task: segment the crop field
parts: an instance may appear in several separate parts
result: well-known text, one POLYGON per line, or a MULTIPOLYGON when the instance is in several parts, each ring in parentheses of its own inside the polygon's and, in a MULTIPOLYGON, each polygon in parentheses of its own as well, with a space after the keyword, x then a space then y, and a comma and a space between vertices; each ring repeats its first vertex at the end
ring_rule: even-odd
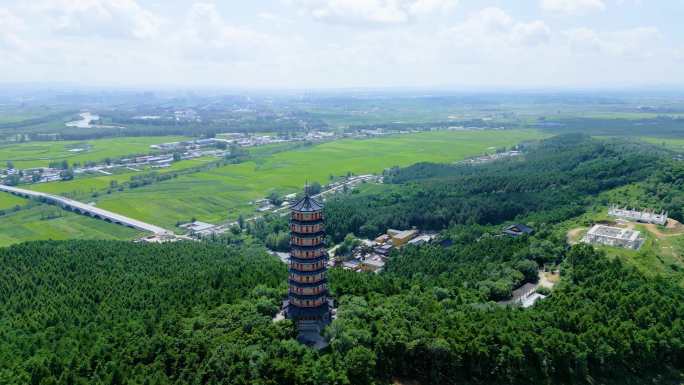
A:
POLYGON ((684 151, 684 139, 665 138, 651 137, 645 137, 641 139, 651 143, 663 145, 670 148, 681 151, 684 151))
POLYGON ((146 154, 152 152, 149 146, 153 144, 183 140, 188 138, 173 136, 164 136, 160 137, 131 137, 82 141, 68 141, 32 142, 0 145, 0 167, 4 167, 6 161, 12 161, 17 168, 45 167, 52 161, 59 161, 66 160, 71 164, 78 161, 82 164, 87 161, 101 161, 107 158, 114 158, 134 154, 146 154))
POLYGON ((0 195, 0 210, 10 209, 18 205, 20 206, 26 204, 27 200, 7 193, 1 192, 0 195))
POLYGON ((542 138, 542 133, 530 130, 500 131, 431 132, 363 140, 341 140, 255 158, 255 160, 182 176, 175 179, 135 189, 99 196, 97 206, 171 229, 179 221, 187 221, 192 218, 215 223, 235 218, 240 214, 251 215, 255 209, 247 203, 264 197, 273 191, 283 194, 300 191, 305 183, 315 181, 326 184, 330 175, 340 176, 351 172, 355 174, 376 173, 393 166, 404 166, 423 161, 440 162, 451 162, 482 153, 494 147, 510 146, 525 140, 542 138))
MULTIPOLYGON (((51 239, 56 240, 77 238, 82 239, 119 239, 126 240, 138 238, 144 234, 135 230, 66 211, 54 206, 43 204, 4 215, 0 219, 0 247, 26 241, 51 239)), ((1 193, 5 196, 10 194, 1 193)))
MULTIPOLYGON (((99 175, 79 177, 74 180, 34 184, 23 186, 22 187, 28 189, 47 193, 67 196, 80 200, 87 199, 91 194, 105 190, 109 188, 112 181, 119 183, 127 181, 133 176, 145 172, 149 172, 155 169, 145 168, 141 172, 131 171, 109 175, 99 175)), ((217 158, 207 157, 200 158, 175 162, 170 167, 163 169, 157 169, 156 171, 160 173, 175 172, 202 165, 215 160, 217 158)))

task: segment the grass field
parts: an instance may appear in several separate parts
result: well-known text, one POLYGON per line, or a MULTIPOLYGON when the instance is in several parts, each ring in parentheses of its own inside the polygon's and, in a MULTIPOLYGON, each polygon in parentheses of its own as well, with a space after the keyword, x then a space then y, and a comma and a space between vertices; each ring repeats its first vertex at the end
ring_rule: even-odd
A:
POLYGON ((654 144, 665 145, 665 146, 676 150, 683 151, 684 149, 684 139, 659 138, 657 137, 642 137, 643 140, 654 144))
POLYGON ((101 161, 107 158, 114 158, 134 154, 146 154, 151 152, 150 145, 187 139, 182 137, 174 136, 163 136, 161 137, 133 137, 79 141, 32 142, 14 144, 7 144, 0 146, 0 167, 4 168, 6 161, 12 161, 17 168, 28 168, 46 166, 52 161, 58 161, 67 160, 71 164, 78 161, 82 164, 87 161, 101 161), (88 149, 82 152, 70 152, 71 149, 88 149))
MULTIPOLYGON (((133 176, 142 172, 131 171, 110 175, 101 175, 82 177, 69 181, 65 181, 45 183, 26 185, 21 187, 31 190, 60 195, 67 195, 79 199, 84 199, 94 192, 101 192, 109 187, 112 180, 121 183, 128 180, 133 176)), ((156 170, 161 173, 180 171, 190 168, 200 166, 217 159, 212 157, 200 158, 175 162, 168 168, 156 170)), ((142 170, 148 172, 154 169, 147 168, 142 170)))
POLYGON ((388 167, 409 165, 420 161, 451 162, 486 151, 491 147, 510 146, 524 140, 541 138, 542 134, 536 131, 519 130, 521 131, 430 132, 364 140, 341 140, 255 158, 251 161, 187 175, 171 180, 136 189, 104 195, 98 198, 98 206, 125 215, 169 228, 173 227, 177 221, 186 221, 193 218, 214 223, 237 217, 241 213, 250 215, 255 207, 248 205, 249 201, 265 197, 272 190, 283 194, 300 190, 307 180, 327 183, 331 174, 338 176, 351 172, 358 174, 379 172, 388 167))
POLYGON ((669 237, 659 237, 647 229, 642 225, 636 225, 635 229, 640 231, 646 239, 644 243, 639 250, 631 250, 612 247, 600 247, 610 257, 619 258, 627 263, 636 267, 645 274, 650 276, 659 275, 666 277, 670 277, 675 280, 682 286, 684 286, 684 263, 682 259, 684 248, 684 235, 669 237))
POLYGON ((26 204, 27 200, 23 198, 17 197, 8 193, 0 192, 0 210, 4 210, 12 208, 18 205, 20 206, 26 204))
POLYGON ((57 240, 78 238, 79 239, 119 239, 126 240, 138 238, 144 234, 135 230, 66 211, 54 206, 42 204, 31 208, 22 210, 0 217, 0 246, 5 246, 25 241, 51 239, 57 240))

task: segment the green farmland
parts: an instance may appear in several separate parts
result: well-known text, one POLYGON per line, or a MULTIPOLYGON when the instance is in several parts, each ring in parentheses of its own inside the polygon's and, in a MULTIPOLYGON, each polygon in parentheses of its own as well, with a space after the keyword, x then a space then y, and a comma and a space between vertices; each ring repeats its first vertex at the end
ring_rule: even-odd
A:
MULTIPOLYGON (((20 211, 9 213, 0 218, 0 247, 26 241, 51 239, 55 240, 70 239, 120 239, 125 240, 138 238, 144 234, 133 229, 81 215, 75 214, 51 205, 42 204, 34 207, 21 209, 20 211)), ((7 194, 3 193, 2 199, 7 194)))
POLYGON ((670 148, 675 150, 684 151, 684 139, 665 138, 651 137, 645 137, 641 139, 651 143, 663 145, 670 148))
MULTIPOLYGON (((95 192, 101 192, 109 187, 112 181, 119 183, 127 181, 133 176, 141 172, 130 171, 125 173, 109 175, 101 175, 82 177, 73 180, 56 182, 35 184, 22 186, 27 189, 53 194, 70 196, 76 199, 87 199, 89 195, 95 192)), ((159 170, 160 173, 173 172, 179 172, 194 167, 200 166, 217 159, 208 157, 179 161, 173 163, 171 167, 159 170)), ((143 171, 150 171, 154 170, 148 167, 143 169, 143 171)))
POLYGON ((377 173, 388 167, 409 165, 420 161, 451 162, 482 153, 493 147, 511 146, 521 141, 539 138, 543 135, 535 130, 504 131, 430 132, 364 140, 340 140, 256 158, 252 161, 182 176, 175 179, 131 190, 100 196, 97 206, 144 221, 171 228, 179 221, 186 221, 192 218, 217 223, 241 214, 249 215, 255 210, 247 202, 264 197, 272 190, 283 194, 299 191, 307 180, 326 183, 331 175, 339 176, 351 172, 356 174, 377 173))
POLYGON ((161 137, 133 137, 79 141, 32 142, 14 144, 7 144, 0 146, 0 167, 4 167, 6 161, 12 161, 15 167, 20 168, 45 167, 52 161, 58 161, 67 160, 71 165, 75 162, 101 161, 107 158, 114 158, 134 154, 146 154, 152 151, 149 145, 184 140, 188 138, 173 136, 163 136, 161 137), (85 151, 71 151, 82 149, 85 151))
POLYGON ((0 193, 0 210, 5 210, 10 209, 18 205, 20 206, 26 203, 25 199, 6 193, 0 193))

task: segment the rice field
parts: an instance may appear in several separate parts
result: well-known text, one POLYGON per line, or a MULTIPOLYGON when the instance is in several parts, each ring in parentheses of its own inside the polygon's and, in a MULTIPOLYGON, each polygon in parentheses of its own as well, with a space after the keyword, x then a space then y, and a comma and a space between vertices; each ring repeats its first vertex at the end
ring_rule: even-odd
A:
POLYGON ((495 147, 510 146, 525 140, 542 138, 542 133, 529 130, 493 131, 430 132, 362 140, 340 140, 259 157, 251 161, 186 175, 167 181, 135 189, 99 196, 97 206, 171 229, 178 221, 187 221, 193 218, 214 223, 236 218, 240 214, 251 215, 255 209, 249 202, 264 197, 273 191, 283 194, 299 191, 306 182, 317 181, 324 185, 333 176, 345 175, 349 172, 356 174, 377 173, 388 167, 408 165, 423 161, 436 162, 454 162, 469 156, 480 154, 495 147))
POLYGON ((15 143, 0 145, 0 168, 4 168, 7 162, 11 160, 16 168, 23 168, 46 167, 52 161, 59 161, 66 160, 71 164, 78 162, 82 164, 88 161, 101 161, 107 158, 115 158, 135 154, 146 154, 152 152, 149 145, 184 140, 188 138, 176 136, 163 136, 159 137, 133 137, 102 139, 82 141, 60 141, 38 142, 15 143))

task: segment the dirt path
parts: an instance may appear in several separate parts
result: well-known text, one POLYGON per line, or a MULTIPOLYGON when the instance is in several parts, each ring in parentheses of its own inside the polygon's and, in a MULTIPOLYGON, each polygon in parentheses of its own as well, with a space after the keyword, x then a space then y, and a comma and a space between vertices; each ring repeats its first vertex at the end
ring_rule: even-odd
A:
POLYGON ((660 239, 667 237, 678 236, 684 234, 684 226, 679 222, 673 219, 669 219, 666 225, 666 229, 670 230, 673 232, 663 233, 657 226, 653 224, 645 224, 644 226, 653 234, 660 239))
POLYGON ((547 272, 539 271, 538 276, 539 277, 538 286, 546 287, 550 289, 560 280, 560 275, 556 272, 547 272))
POLYGON ((581 232, 586 229, 583 227, 579 227, 581 228, 577 228, 569 230, 566 235, 566 239, 567 243, 571 245, 579 243, 581 232))

